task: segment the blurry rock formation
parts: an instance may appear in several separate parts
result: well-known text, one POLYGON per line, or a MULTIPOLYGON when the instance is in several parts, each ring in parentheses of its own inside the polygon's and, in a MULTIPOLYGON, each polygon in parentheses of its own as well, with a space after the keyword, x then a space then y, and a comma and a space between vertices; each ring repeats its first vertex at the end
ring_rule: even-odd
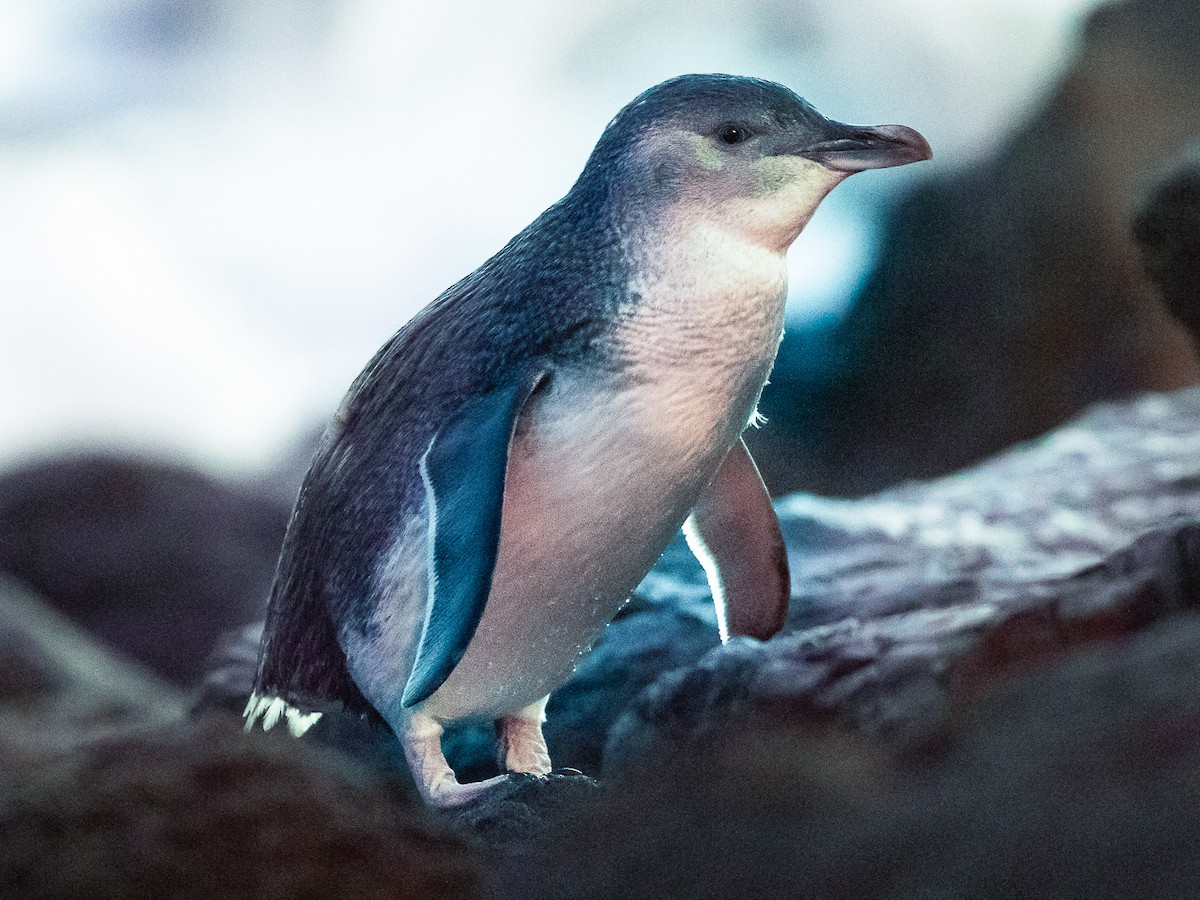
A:
POLYGON ((281 501, 229 486, 181 465, 98 456, 78 456, 36 463, 0 475, 0 569, 24 581, 91 634, 179 685, 197 681, 207 656, 221 631, 262 618, 288 511, 281 501))
POLYGON ((0 895, 8 900, 123 900, 136 897, 221 898, 256 897, 475 897, 488 855, 453 833, 449 821, 438 822, 400 781, 347 764, 346 759, 281 735, 243 734, 239 718, 215 713, 188 721, 184 697, 170 685, 97 642, 19 583, 0 575, 0 895))
POLYGON ((786 338, 762 407, 771 424, 749 439, 775 495, 800 488, 832 494, 863 494, 909 478, 943 474, 1049 429, 1096 400, 1185 386, 1200 378, 1197 357, 1181 328, 1166 314, 1143 273, 1129 227, 1137 201, 1181 150, 1200 134, 1200 6, 1190 0, 1132 0, 1100 8, 1088 21, 1076 58, 1060 84, 1029 122, 984 164, 919 186, 889 217, 876 269, 842 322, 828 330, 796 331, 786 338))
POLYGON ((385 781, 305 747, 283 735, 246 735, 230 717, 211 717, 149 732, 106 739, 45 765, 5 798, 0 808, 0 895, 17 900, 60 898, 328 898, 477 897, 483 855, 435 821, 419 800, 385 781))
POLYGON ((182 718, 185 708, 183 696, 145 670, 115 656, 30 591, 9 577, 0 575, 0 792, 26 779, 28 773, 55 755, 68 752, 88 741, 134 729, 158 726, 182 718))
POLYGON ((1148 273, 1170 311, 1191 334, 1194 342, 1200 342, 1200 143, 1187 162, 1170 174, 1153 192, 1139 212, 1134 231, 1148 273))
MULTIPOLYGON (((1043 437, 953 476, 913 483, 856 501, 797 495, 778 504, 795 577, 787 631, 766 644, 740 639, 721 647, 703 574, 682 543, 673 544, 573 677, 553 698, 547 731, 555 762, 604 778, 520 778, 468 808, 438 813, 420 808, 391 734, 334 708, 300 741, 278 732, 245 736, 235 714, 250 688, 255 628, 234 631, 215 654, 198 717, 184 723, 174 691, 118 662, 33 598, 10 604, 0 632, 0 714, 12 737, 0 750, 16 777, 0 778, 0 895, 115 897, 185 885, 182 896, 362 895, 632 897, 794 896, 799 882, 810 896, 1106 896, 1193 896, 1199 884, 1190 842, 1200 747, 1197 681, 1200 671, 1200 387, 1104 405, 1043 437)), ((456 765, 478 777, 492 766, 488 729, 466 727, 448 743, 456 765)))

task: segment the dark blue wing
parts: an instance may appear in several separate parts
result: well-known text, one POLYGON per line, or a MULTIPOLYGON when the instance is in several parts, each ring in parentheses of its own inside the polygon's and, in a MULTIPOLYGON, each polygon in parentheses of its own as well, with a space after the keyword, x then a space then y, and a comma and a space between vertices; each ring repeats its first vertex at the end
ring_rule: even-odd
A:
POLYGON ((520 412, 545 374, 539 369, 481 396, 470 398, 440 428, 422 462, 422 473, 431 506, 430 537, 432 542, 427 613, 414 665, 401 700, 406 708, 422 702, 438 689, 461 659, 481 619, 490 590, 499 542, 505 481, 510 445, 520 412))

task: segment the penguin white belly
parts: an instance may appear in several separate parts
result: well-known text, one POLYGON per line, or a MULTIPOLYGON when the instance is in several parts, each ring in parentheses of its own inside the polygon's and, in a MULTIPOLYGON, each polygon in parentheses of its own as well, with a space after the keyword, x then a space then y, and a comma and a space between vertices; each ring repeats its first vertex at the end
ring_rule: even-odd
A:
POLYGON ((578 660, 619 609, 677 531, 750 415, 761 380, 739 398, 726 390, 703 391, 682 372, 675 376, 621 386, 586 384, 581 377, 559 379, 536 401, 518 426, 508 466, 498 558, 485 611, 464 656, 444 683, 421 707, 422 712, 443 720, 499 717, 539 700, 567 679, 578 660))
POLYGON ((648 297, 666 297, 667 303, 642 302, 637 313, 623 323, 613 345, 621 360, 615 371, 602 367, 553 371, 546 391, 534 397, 518 422, 508 464, 498 556, 486 608, 465 653, 444 683, 422 704, 421 711, 438 719, 494 718, 520 710, 559 686, 665 549, 752 415, 782 334, 786 273, 782 254, 758 250, 698 228, 692 254, 671 273, 684 279, 641 287, 648 297))

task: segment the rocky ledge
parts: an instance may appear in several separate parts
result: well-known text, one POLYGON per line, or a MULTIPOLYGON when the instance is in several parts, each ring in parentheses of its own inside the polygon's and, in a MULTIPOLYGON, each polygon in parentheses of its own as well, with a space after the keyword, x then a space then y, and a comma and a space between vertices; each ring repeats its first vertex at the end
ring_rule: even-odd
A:
MULTIPOLYGON (((605 771, 622 770, 657 753, 659 745, 701 740, 716 723, 750 709, 787 710, 787 714, 835 720, 902 750, 915 748, 938 732, 951 699, 986 684, 997 675, 1063 657, 1079 645, 1115 640, 1200 603, 1200 389, 1103 406, 1034 442, 1015 448, 973 469, 935 481, 916 482, 861 500, 834 500, 796 494, 779 504, 793 570, 794 596, 788 631, 766 644, 735 640, 648 684, 609 731, 604 756, 605 771)), ((683 594, 699 585, 679 561, 663 566, 651 578, 656 594, 683 594)))
MULTIPOLYGON (((1200 394, 1200 388, 1102 406, 1054 432, 964 472, 852 501, 794 495, 779 502, 794 577, 789 627, 771 642, 719 641, 703 575, 682 544, 674 544, 551 704, 547 733, 556 764, 599 777, 521 778, 467 810, 433 814, 415 801, 392 736, 350 716, 330 714, 304 739, 242 734, 234 714, 245 700, 254 658, 254 628, 233 633, 216 655, 203 691, 189 699, 100 646, 15 584, 4 582, 0 707, 9 737, 0 746, 10 778, 0 779, 0 892, 7 896, 119 896, 141 885, 189 884, 187 896, 257 896, 289 885, 312 896, 390 895, 407 885, 455 896, 728 896, 743 884, 765 897, 794 895, 872 897, 1062 895, 1195 896, 1200 886, 1190 847, 1200 767, 1200 625, 1191 610, 1200 600, 1200 394), (236 854, 236 878, 214 875, 236 854), (186 705, 207 715, 184 719, 186 705)), ((451 759, 469 777, 490 774, 490 734, 469 727, 449 736, 451 759)))
MULTIPOLYGON (((1142 632, 1168 636, 1171 620, 1200 602, 1200 388, 1100 406, 1054 432, 951 477, 904 485, 868 498, 846 501, 796 494, 778 503, 793 572, 793 602, 787 629, 767 644, 741 638, 720 646, 704 576, 681 542, 671 546, 626 608, 550 704, 547 734, 557 765, 575 767, 617 786, 650 770, 672 784, 690 777, 679 765, 662 775, 663 762, 728 739, 730 728, 787 726, 802 735, 850 735, 887 754, 892 766, 937 753, 956 729, 957 715, 1006 676, 1065 660, 1090 645, 1119 644, 1142 632)), ((508 850, 535 845, 600 796, 590 779, 520 785, 453 817, 458 826, 508 850)), ((328 715, 314 735, 402 778, 403 766, 391 740, 355 719, 328 715)), ((231 642, 212 671, 203 705, 239 706, 247 690, 253 656, 253 630, 231 642)), ((494 773, 488 729, 467 727, 448 736, 447 747, 455 768, 471 778, 494 773)))

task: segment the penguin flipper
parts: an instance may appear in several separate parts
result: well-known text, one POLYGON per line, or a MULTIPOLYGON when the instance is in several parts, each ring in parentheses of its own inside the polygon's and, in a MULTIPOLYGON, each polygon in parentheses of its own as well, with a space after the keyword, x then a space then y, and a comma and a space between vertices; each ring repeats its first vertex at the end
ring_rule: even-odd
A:
POLYGON ((760 474, 743 441, 740 437, 702 494, 683 528, 689 545, 706 572, 715 603, 723 642, 730 635, 746 635, 765 640, 780 631, 786 618, 790 594, 788 562, 779 522, 760 474))
POLYGON ((482 395, 471 397, 440 427, 420 464, 429 504, 429 559, 427 612, 414 664, 401 698, 406 709, 425 700, 439 688, 463 656, 483 614, 490 589, 498 549, 507 464, 511 442, 521 410, 547 373, 538 369, 482 395))

